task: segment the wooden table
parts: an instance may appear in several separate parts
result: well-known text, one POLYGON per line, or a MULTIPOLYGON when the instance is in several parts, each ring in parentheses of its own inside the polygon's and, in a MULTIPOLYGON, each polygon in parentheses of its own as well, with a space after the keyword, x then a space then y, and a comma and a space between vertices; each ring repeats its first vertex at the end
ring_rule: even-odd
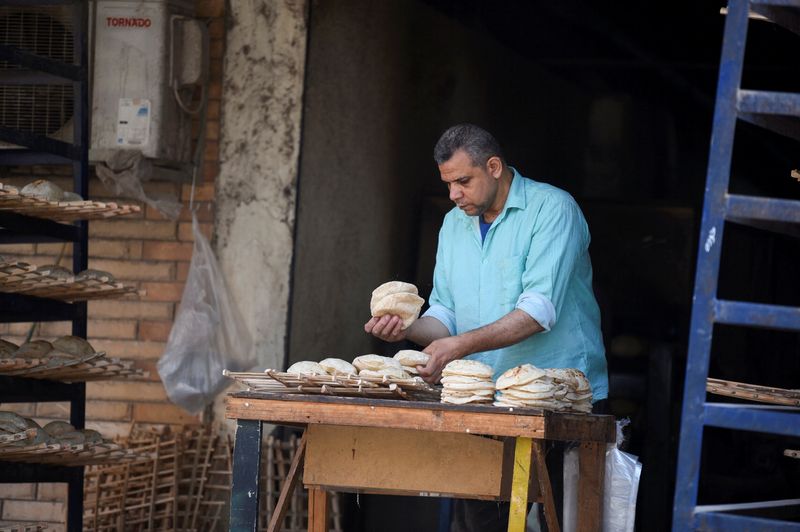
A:
POLYGON ((378 399, 241 392, 227 396, 226 417, 238 420, 234 454, 230 531, 257 531, 257 522, 262 422, 306 427, 303 439, 291 466, 269 528, 276 530, 285 510, 284 505, 301 471, 309 494, 308 531, 327 531, 327 490, 348 492, 435 496, 510 501, 509 532, 524 532, 528 500, 542 502, 550 531, 559 530, 550 482, 544 459, 546 440, 570 441, 579 443, 578 532, 600 531, 606 445, 615 441, 614 417, 537 410, 378 399))

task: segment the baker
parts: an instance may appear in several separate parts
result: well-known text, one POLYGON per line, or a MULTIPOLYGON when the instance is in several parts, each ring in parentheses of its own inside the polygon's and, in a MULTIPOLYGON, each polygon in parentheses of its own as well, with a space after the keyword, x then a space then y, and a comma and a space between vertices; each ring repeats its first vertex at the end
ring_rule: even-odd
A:
POLYGON ((525 177, 507 164, 497 141, 488 131, 471 124, 460 124, 445 130, 434 149, 434 158, 455 206, 445 217, 440 231, 429 310, 405 330, 400 317, 388 315, 368 320, 365 331, 389 343, 410 339, 431 356, 427 365, 418 369, 421 376, 431 384, 438 381, 447 362, 466 357, 492 365, 495 379, 507 369, 527 362, 542 368, 576 368, 584 372, 591 383, 594 403, 607 399, 608 385, 606 362, 600 327, 600 313, 592 288, 592 270, 588 249, 590 237, 584 216, 574 199, 566 191, 525 177))

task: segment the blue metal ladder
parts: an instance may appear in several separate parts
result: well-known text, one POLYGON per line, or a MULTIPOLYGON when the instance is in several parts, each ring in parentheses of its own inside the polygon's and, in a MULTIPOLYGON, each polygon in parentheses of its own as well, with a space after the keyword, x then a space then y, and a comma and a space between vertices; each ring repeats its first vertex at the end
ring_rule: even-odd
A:
POLYGON ((800 34, 800 0, 730 0, 725 27, 715 107, 697 263, 685 382, 672 531, 696 530, 800 530, 800 524, 730 513, 721 510, 709 511, 697 504, 703 430, 706 426, 800 437, 800 410, 741 404, 718 404, 706 402, 706 380, 708 375, 713 326, 719 324, 800 331, 800 308, 722 300, 716 297, 725 220, 761 225, 765 222, 800 223, 800 201, 728 194, 734 134, 738 118, 800 140, 800 128, 794 118, 800 116, 800 94, 745 90, 740 89, 748 23, 748 13, 753 12, 800 34))

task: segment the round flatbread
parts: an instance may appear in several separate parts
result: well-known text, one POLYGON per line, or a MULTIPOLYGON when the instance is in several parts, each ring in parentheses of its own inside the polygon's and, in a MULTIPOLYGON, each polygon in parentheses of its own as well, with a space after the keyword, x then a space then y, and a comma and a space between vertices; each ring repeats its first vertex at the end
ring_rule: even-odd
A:
POLYGON ((494 384, 490 381, 483 381, 485 382, 465 383, 443 383, 443 388, 447 391, 451 390, 466 391, 488 390, 489 391, 494 392, 495 390, 494 384))
POLYGON ((55 278, 61 280, 67 280, 73 278, 73 272, 70 270, 64 267, 56 265, 46 265, 42 266, 39 266, 36 271, 44 275, 55 278))
POLYGON ((6 358, 11 356, 17 350, 19 346, 11 342, 4 340, 0 339, 0 358, 6 358))
POLYGON ((42 340, 37 340, 28 342, 21 345, 18 350, 14 353, 14 357, 19 358, 27 358, 32 359, 45 357, 52 351, 53 347, 49 342, 42 340))
POLYGON ((319 362, 319 365, 328 373, 332 375, 342 374, 343 375, 358 375, 358 370, 351 364, 344 360, 336 358, 327 358, 319 362))
POLYGON ((448 375, 441 378, 441 382, 444 386, 445 384, 458 383, 463 384, 478 383, 494 383, 490 378, 480 377, 472 377, 460 375, 448 375))
POLYGON ((397 379, 411 379, 411 376, 402 369, 397 367, 386 367, 376 370, 372 370, 366 369, 359 372, 359 377, 379 377, 377 378, 389 377, 397 379))
POLYGON ((92 269, 86 269, 77 274, 75 278, 76 281, 95 280, 114 283, 115 279, 111 273, 105 271, 92 269))
POLYGON ((63 421, 51 421, 44 426, 42 429, 52 436, 60 436, 66 433, 75 432, 76 428, 67 422, 63 421))
POLYGON ((492 402, 491 396, 472 395, 467 397, 462 397, 442 396, 441 401, 443 403, 447 403, 460 405, 473 403, 482 404, 487 404, 492 402))
POLYGON ((324 368, 319 363, 312 361, 300 361, 291 365, 286 371, 286 373, 309 375, 326 375, 328 374, 324 368))
POLYGON ((375 354, 367 354, 355 358, 352 363, 359 371, 368 370, 374 371, 389 367, 394 367, 400 369, 402 369, 400 362, 390 357, 386 357, 375 354))
POLYGON ((481 377, 491 379, 493 372, 492 367, 482 362, 475 360, 460 359, 449 362, 442 371, 442 375, 445 376, 457 375, 475 377, 481 377))
POLYGON ((415 366, 402 366, 402 369, 408 373, 412 375, 419 375, 419 372, 415 366))
POLYGON ((424 366, 428 363, 430 356, 429 354, 419 351, 413 350, 400 350, 395 354, 393 358, 399 361, 404 366, 415 366, 419 365, 424 366))
POLYGON ((95 352, 92 346, 85 339, 74 336, 64 336, 53 341, 52 346, 54 350, 77 357, 81 357, 90 355, 95 352))
POLYGON ((39 199, 43 199, 49 201, 59 201, 63 198, 64 192, 58 185, 47 180, 41 179, 32 182, 26 185, 21 189, 20 194, 26 196, 31 196, 39 199))
POLYGON ((387 295, 379 300, 372 306, 371 311, 373 317, 378 317, 386 315, 394 315, 399 316, 403 322, 402 330, 408 328, 417 318, 424 302, 424 299, 415 294, 407 292, 400 292, 387 295))
POLYGON ((505 372, 498 378, 496 383, 497 389, 505 389, 514 386, 518 386, 526 384, 538 379, 546 375, 546 371, 529 364, 524 364, 510 369, 505 372))
POLYGON ((373 291, 370 303, 370 309, 374 316, 374 309, 377 302, 386 296, 397 293, 408 293, 418 295, 418 289, 414 284, 397 281, 390 281, 379 286, 373 291))

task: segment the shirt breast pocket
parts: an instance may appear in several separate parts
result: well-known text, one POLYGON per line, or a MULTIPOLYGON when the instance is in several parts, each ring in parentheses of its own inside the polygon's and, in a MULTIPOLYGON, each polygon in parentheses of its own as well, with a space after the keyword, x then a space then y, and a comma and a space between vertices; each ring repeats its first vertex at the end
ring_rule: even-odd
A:
POLYGON ((516 256, 504 257, 497 262, 497 268, 499 276, 500 285, 504 302, 515 304, 522 291, 522 276, 524 269, 525 255, 514 255, 516 256))

